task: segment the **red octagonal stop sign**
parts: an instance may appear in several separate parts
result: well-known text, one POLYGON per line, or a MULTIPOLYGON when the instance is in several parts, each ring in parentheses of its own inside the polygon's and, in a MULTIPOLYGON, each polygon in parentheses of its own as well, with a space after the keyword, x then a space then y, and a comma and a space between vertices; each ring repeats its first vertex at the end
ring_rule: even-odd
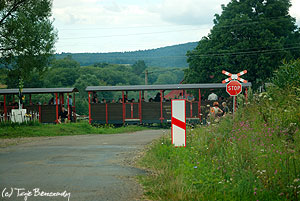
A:
POLYGON ((230 81, 226 86, 226 90, 229 95, 232 96, 236 96, 241 93, 242 89, 242 86, 240 82, 236 81, 230 81))

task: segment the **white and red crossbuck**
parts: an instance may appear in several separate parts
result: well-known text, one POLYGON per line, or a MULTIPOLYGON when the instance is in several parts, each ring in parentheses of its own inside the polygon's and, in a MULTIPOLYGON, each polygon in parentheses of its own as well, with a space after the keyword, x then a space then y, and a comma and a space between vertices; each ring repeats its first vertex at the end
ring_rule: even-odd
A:
POLYGON ((241 71, 240 73, 236 74, 232 74, 224 70, 223 69, 222 73, 230 77, 222 81, 223 84, 228 82, 232 80, 239 80, 240 82, 247 83, 248 81, 241 78, 239 77, 247 73, 247 70, 241 71))
POLYGON ((171 128, 172 142, 175 146, 181 146, 186 147, 186 104, 186 100, 172 100, 171 105, 172 103, 172 116, 171 120, 172 126, 171 128))

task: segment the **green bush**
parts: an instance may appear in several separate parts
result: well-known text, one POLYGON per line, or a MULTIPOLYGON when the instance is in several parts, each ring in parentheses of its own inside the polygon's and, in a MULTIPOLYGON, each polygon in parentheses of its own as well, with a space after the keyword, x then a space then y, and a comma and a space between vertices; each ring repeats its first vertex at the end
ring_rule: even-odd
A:
POLYGON ((243 97, 239 97, 239 109, 234 117, 228 116, 222 120, 219 124, 192 130, 188 128, 187 137, 187 148, 175 148, 171 143, 170 137, 166 136, 152 146, 140 163, 144 167, 152 169, 153 174, 140 178, 146 189, 146 195, 155 200, 230 200, 299 200, 300 192, 300 108, 299 100, 300 59, 282 66, 275 74, 273 81, 274 85, 268 88, 266 92, 248 97, 251 104, 244 105, 243 97))
POLYGON ((274 84, 278 87, 285 90, 286 89, 294 87, 299 88, 300 86, 300 59, 294 61, 292 61, 288 63, 286 62, 275 72, 273 78, 271 79, 273 84, 274 84))

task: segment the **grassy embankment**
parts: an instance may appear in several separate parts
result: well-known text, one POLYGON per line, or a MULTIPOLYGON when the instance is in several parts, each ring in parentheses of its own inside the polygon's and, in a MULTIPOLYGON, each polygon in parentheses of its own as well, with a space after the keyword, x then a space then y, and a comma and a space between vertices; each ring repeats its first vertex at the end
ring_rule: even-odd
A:
MULTIPOLYGON (((296 85, 276 86, 265 93, 252 97, 249 105, 240 106, 239 110, 234 119, 229 116, 216 125, 188 130, 187 135, 187 148, 174 148, 171 144, 170 136, 166 136, 155 143, 141 160, 139 165, 152 170, 152 174, 139 179, 145 187, 145 195, 154 200, 184 200, 188 201, 195 200, 260 200, 300 200, 300 90, 299 86, 300 79, 296 80, 296 85)), ((300 73, 300 61, 298 61, 297 68, 300 73)), ((277 77, 273 83, 277 81, 282 78, 277 77)), ((289 81, 285 77, 283 80, 289 81)))
POLYGON ((61 124, 57 125, 53 124, 41 124, 36 122, 32 122, 32 123, 20 125, 18 124, 12 124, 8 123, 4 124, 0 124, 0 138, 12 138, 27 137, 50 136, 59 136, 74 135, 97 134, 112 134, 130 132, 138 131, 143 130, 148 128, 144 127, 137 126, 115 127, 108 126, 102 127, 95 127, 88 124, 88 122, 61 124))

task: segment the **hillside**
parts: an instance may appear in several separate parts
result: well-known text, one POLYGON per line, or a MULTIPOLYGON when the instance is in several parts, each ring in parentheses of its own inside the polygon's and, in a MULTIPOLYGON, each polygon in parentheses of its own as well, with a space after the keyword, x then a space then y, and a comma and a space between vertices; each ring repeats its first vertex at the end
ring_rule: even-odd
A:
POLYGON ((73 59, 79 62, 81 66, 85 66, 90 65, 97 63, 101 63, 122 64, 132 64, 139 60, 144 60, 148 66, 167 67, 187 67, 188 65, 186 61, 186 54, 188 50, 193 50, 197 45, 197 41, 188 43, 177 45, 148 50, 142 50, 130 52, 123 52, 101 53, 66 53, 56 54, 56 59, 61 59, 69 55, 71 55, 73 59))

